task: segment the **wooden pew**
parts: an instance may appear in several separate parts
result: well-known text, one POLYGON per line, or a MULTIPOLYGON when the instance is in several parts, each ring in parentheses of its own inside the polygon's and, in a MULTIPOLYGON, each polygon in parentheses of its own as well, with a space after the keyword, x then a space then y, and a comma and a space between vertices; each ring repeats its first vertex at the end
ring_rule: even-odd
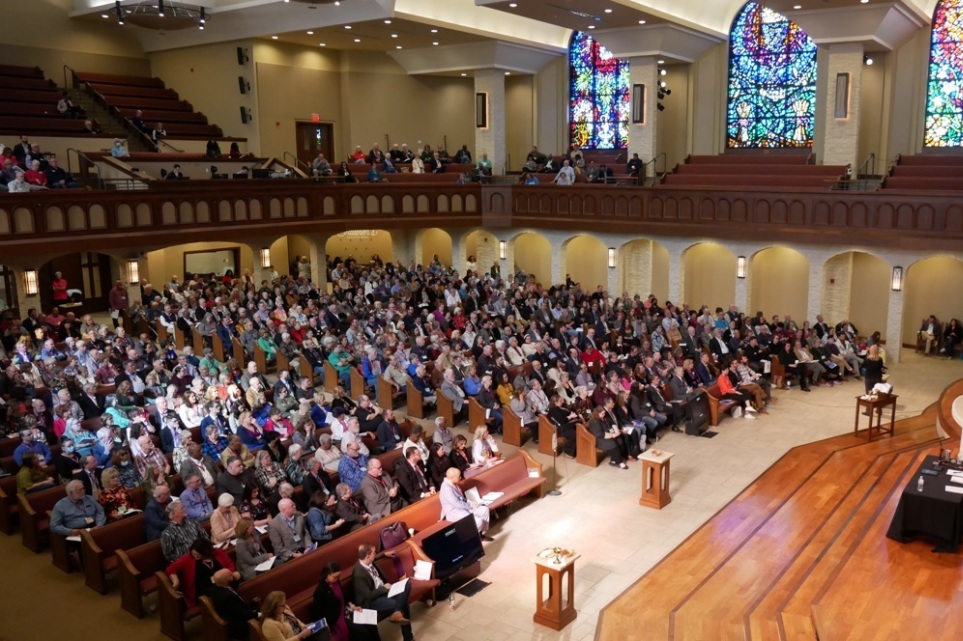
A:
POLYGON ((23 545, 35 553, 39 553, 47 542, 49 530, 49 518, 48 513, 60 499, 66 496, 65 489, 61 486, 51 488, 28 494, 18 494, 21 534, 23 545))
POLYGON ((414 385, 410 377, 408 377, 408 381, 406 387, 406 412, 409 417, 417 419, 426 419, 426 415, 423 395, 414 385))
POLYGON ((490 423, 490 419, 486 415, 486 410, 474 397, 470 397, 467 399, 468 407, 468 414, 469 430, 472 431, 477 427, 483 425, 487 425, 490 423))
POLYGON ((154 573, 158 568, 163 569, 167 564, 162 552, 159 540, 154 540, 129 549, 116 551, 117 565, 117 574, 121 596, 121 607, 138 618, 143 618, 146 612, 144 605, 143 598, 157 590, 157 581, 154 573))
POLYGON ((155 329, 157 336, 158 342, 162 345, 168 340, 170 336, 168 331, 166 327, 162 324, 160 322, 156 322, 155 329))
MULTIPOLYGON (((502 439, 505 444, 521 447, 524 442, 524 438, 523 431, 529 431, 522 424, 521 418, 511 410, 511 407, 502 407, 503 419, 503 428, 502 439)), ((473 425, 469 428, 473 430, 475 426, 473 425)))
POLYGON ((267 354, 255 341, 254 348, 254 361, 257 365, 258 371, 263 374, 267 374, 275 369, 275 365, 269 365, 267 354))
POLYGON ((326 393, 333 394, 335 389, 340 383, 340 379, 337 371, 331 363, 326 358, 323 365, 324 371, 324 386, 326 393))
POLYGON ((366 392, 367 388, 364 376, 358 366, 352 366, 350 369, 350 379, 351 383, 350 387, 349 396, 351 399, 356 401, 366 392))
POLYGON ((247 358, 245 348, 237 336, 232 339, 232 355, 239 367, 244 368, 247 362, 247 358))
POLYGON ((307 378, 312 381, 312 385, 316 377, 316 375, 309 359, 299 352, 299 372, 302 377, 307 378))
POLYGON ((290 370, 290 363, 287 357, 279 350, 276 353, 276 371, 279 372, 286 370, 290 370))
POLYGON ((737 405, 735 401, 730 399, 722 399, 720 390, 716 383, 705 389, 709 397, 710 420, 710 426, 718 426, 721 419, 737 405))
MULTIPOLYGON (((449 399, 438 389, 436 393, 436 406, 438 415, 445 418, 446 422, 449 427, 454 427, 456 426, 453 402, 449 399)), ((412 388, 409 385, 409 390, 412 388)))
POLYGON ((771 365, 770 372, 772 387, 776 389, 780 388, 785 383, 786 370, 784 366, 776 356, 771 357, 771 365))
POLYGON ((160 616, 161 633, 175 641, 185 641, 187 637, 184 622, 200 616, 201 610, 199 604, 187 609, 184 599, 173 586, 165 571, 159 570, 154 573, 157 585, 158 601, 157 609, 160 616))
POLYGON ((596 439, 583 423, 576 424, 576 462, 580 464, 592 467, 597 467, 601 459, 604 455, 603 450, 596 448, 596 439))
POLYGON ((116 551, 134 547, 145 543, 144 514, 139 513, 101 527, 81 533, 82 557, 84 568, 86 586, 102 594, 106 593, 108 589, 107 574, 117 568, 119 563, 116 551))
POLYGON ((562 444, 566 442, 565 438, 561 436, 557 437, 556 447, 553 452, 553 447, 552 438, 555 433, 556 429, 554 425, 547 415, 541 414, 538 418, 539 439, 538 448, 539 453, 549 456, 555 456, 560 448, 562 444))
POLYGON ((186 341, 185 333, 175 324, 174 333, 175 346, 178 351, 183 351, 186 341))
POLYGON ((202 357, 205 346, 204 342, 203 337, 200 332, 195 329, 192 333, 192 344, 193 350, 195 354, 198 358, 202 357))
POLYGON ((225 347, 219 336, 215 333, 212 338, 212 352, 214 359, 221 363, 225 362, 225 347))
POLYGON ((136 336, 133 320, 127 310, 122 310, 121 315, 122 321, 122 325, 127 333, 128 336, 136 336))
POLYGON ((391 382, 384 378, 384 376, 379 376, 376 389, 377 399, 378 405, 386 409, 390 408, 395 409, 397 399, 402 396, 402 392, 396 392, 394 387, 391 382))

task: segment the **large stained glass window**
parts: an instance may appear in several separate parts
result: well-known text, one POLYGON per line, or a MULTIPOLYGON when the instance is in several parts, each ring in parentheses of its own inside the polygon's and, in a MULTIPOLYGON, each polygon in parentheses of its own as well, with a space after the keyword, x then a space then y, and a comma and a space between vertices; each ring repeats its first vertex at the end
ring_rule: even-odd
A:
POLYGON ((577 32, 573 35, 570 47, 570 122, 571 142, 585 149, 626 149, 628 142, 628 127, 630 115, 630 80, 629 63, 618 59, 586 33, 577 32))
POLYGON ((730 148, 771 148, 811 146, 814 132, 816 99, 816 44, 799 26, 782 15, 753 2, 748 2, 735 19, 730 36, 730 49, 727 124, 727 143, 730 148))
POLYGON ((924 140, 924 145, 930 147, 963 147, 963 0, 943 0, 938 6, 934 15, 931 44, 924 140))

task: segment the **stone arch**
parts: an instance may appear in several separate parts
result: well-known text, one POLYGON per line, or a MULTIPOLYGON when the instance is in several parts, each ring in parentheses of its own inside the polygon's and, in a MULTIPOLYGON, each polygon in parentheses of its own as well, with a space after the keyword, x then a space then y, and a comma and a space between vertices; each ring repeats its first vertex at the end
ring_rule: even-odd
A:
POLYGON ((466 261, 471 257, 475 257, 476 269, 479 273, 487 273, 495 263, 499 262, 499 239, 493 234, 483 229, 477 229, 468 233, 463 240, 464 252, 464 257, 466 261))
POLYGON ((908 267, 904 267, 903 280, 903 320, 901 332, 902 344, 915 346, 917 333, 922 319, 933 313, 942 324, 952 318, 961 319, 958 298, 950 293, 963 290, 963 259, 957 256, 943 254, 928 257, 912 262, 908 267))
POLYGON ((549 287, 552 282, 553 268, 553 250, 551 242, 541 233, 534 231, 523 231, 506 240, 506 256, 507 266, 503 277, 510 277, 513 272, 519 270, 531 275, 540 283, 549 287))
POLYGON ((384 262, 393 260, 393 241, 391 233, 385 230, 374 229, 372 230, 352 230, 333 235, 325 242, 325 253, 329 261, 351 257, 360 262, 367 264, 376 253, 384 262))
POLYGON ((887 326, 889 311, 888 307, 891 271, 889 262, 873 253, 853 250, 835 254, 824 262, 821 275, 821 302, 819 310, 809 310, 813 319, 817 313, 823 315, 825 322, 834 324, 847 319, 861 329, 872 327, 884 331, 887 326))
POLYGON ((594 291, 599 285, 608 290, 608 249, 603 242, 593 235, 587 234, 581 234, 569 238, 562 242, 561 251, 563 270, 562 278, 565 279, 570 276, 574 281, 581 284, 583 290, 594 291))
POLYGON ((797 250, 782 246, 770 246, 757 251, 748 258, 749 294, 749 303, 747 313, 753 313, 757 310, 762 310, 769 319, 776 314, 781 318, 788 314, 801 325, 808 315, 809 261, 807 257, 797 250))
POLYGON ((415 237, 415 260, 424 266, 428 266, 433 261, 433 256, 437 255, 442 264, 446 266, 452 266, 453 247, 451 234, 439 228, 428 228, 418 231, 415 237))
POLYGON ((638 295, 644 298, 651 294, 655 295, 660 302, 665 301, 668 295, 668 250, 661 244, 650 239, 638 238, 623 243, 618 249, 616 288, 610 295, 614 297, 625 295, 631 298, 638 295))
POLYGON ((736 302, 737 256, 731 249, 719 243, 706 241, 693 244, 682 252, 681 267, 684 278, 682 282, 682 299, 696 309, 707 304, 713 311, 717 306, 726 309, 736 302))

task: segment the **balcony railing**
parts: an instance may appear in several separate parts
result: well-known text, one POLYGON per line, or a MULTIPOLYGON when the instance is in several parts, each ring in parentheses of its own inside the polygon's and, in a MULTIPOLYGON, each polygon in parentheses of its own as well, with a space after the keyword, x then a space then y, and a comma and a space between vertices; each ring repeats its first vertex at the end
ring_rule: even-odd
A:
POLYGON ((429 183, 321 185, 309 180, 233 180, 152 183, 147 191, 52 191, 0 195, 0 242, 6 255, 31 254, 39 249, 61 251, 56 245, 82 242, 85 249, 166 244, 240 236, 343 231, 347 229, 404 228, 528 227, 622 233, 640 236, 686 236, 899 247, 926 249, 957 249, 963 239, 963 205, 954 193, 879 192, 702 190, 579 185, 569 186, 464 185, 429 183))

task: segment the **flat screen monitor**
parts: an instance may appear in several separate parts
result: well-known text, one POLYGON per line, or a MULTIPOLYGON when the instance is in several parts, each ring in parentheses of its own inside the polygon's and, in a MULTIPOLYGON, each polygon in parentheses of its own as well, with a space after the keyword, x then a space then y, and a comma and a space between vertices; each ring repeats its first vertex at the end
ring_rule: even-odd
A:
POLYGON ((708 393, 703 392, 688 402, 686 406, 686 433, 691 434, 699 434, 708 429, 710 421, 710 415, 708 393))
POLYGON ((435 562, 435 574, 437 578, 445 578, 481 559, 484 555, 481 539, 473 515, 468 515, 462 519, 425 538, 421 544, 425 554, 435 562))
POLYGON ((270 169, 255 168, 251 171, 253 179, 267 179, 271 178, 271 173, 270 169))

